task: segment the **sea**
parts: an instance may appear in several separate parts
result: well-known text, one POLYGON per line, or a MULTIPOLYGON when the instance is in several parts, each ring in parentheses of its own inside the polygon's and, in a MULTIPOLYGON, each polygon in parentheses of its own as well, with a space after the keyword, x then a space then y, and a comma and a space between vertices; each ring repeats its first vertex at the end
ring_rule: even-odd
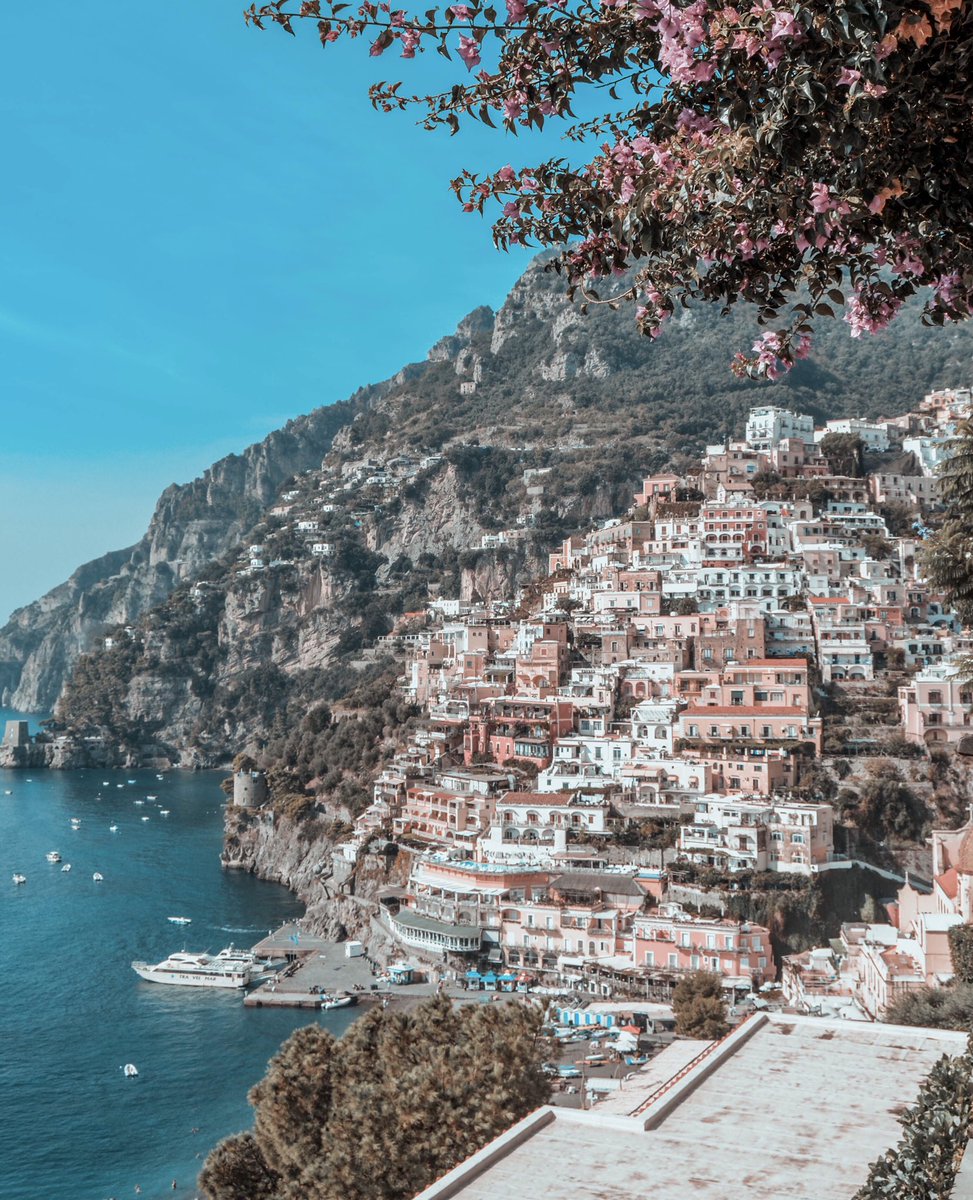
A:
POLYGON ((5 1200, 115 1200, 193 1197, 202 1160, 219 1139, 253 1124, 246 1092, 263 1074, 269 1059, 294 1029, 314 1019, 339 1034, 353 1021, 356 1009, 325 1012, 244 1008, 240 993, 143 983, 130 968, 132 959, 158 961, 175 950, 216 951, 230 944, 248 948, 275 926, 301 915, 302 905, 284 888, 220 866, 223 798, 219 772, 90 771, 0 771, 0 1196, 5 1200), (170 924, 171 915, 190 917, 190 926, 170 924), (63 864, 49 864, 44 856, 56 849, 63 864), (136 1064, 138 1077, 124 1076, 125 1063, 136 1064), (13 885, 13 872, 27 876, 27 884, 13 885))

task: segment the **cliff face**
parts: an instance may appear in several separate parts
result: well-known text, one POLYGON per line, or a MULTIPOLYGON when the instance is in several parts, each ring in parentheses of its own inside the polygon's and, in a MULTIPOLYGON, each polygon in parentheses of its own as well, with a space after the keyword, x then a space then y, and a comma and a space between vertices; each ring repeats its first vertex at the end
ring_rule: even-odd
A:
POLYGON ((387 933, 375 915, 377 900, 383 889, 407 884, 413 857, 408 850, 361 852, 355 862, 348 862, 336 848, 336 843, 322 830, 320 821, 303 822, 281 819, 268 810, 249 811, 229 806, 226 813, 223 866, 243 870, 288 887, 304 902, 307 910, 302 924, 310 932, 336 941, 351 937, 365 942, 374 957, 382 956, 384 947, 392 945, 387 933))
POLYGON ((69 579, 33 603, 16 611, 0 633, 0 704, 24 711, 51 711, 75 661, 110 627, 135 623, 142 614, 169 595, 178 583, 193 579, 202 568, 232 549, 289 477, 320 464, 337 430, 368 402, 364 396, 358 401, 319 410, 298 419, 243 452, 223 458, 190 484, 169 486, 160 498, 145 536, 134 546, 107 554, 80 567, 69 579))

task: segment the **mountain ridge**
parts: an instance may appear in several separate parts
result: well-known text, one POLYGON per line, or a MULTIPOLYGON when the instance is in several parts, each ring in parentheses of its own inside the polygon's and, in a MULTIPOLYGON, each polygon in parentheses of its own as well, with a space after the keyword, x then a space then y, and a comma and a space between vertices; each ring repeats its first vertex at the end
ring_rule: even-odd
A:
POLYGON ((760 401, 801 408, 815 416, 873 415, 905 408, 927 389, 964 380, 973 358, 973 331, 962 325, 938 331, 922 328, 914 311, 904 312, 890 331, 873 339, 852 341, 839 325, 824 329, 813 357, 774 385, 737 379, 727 369, 734 350, 749 345, 758 331, 753 314, 739 307, 722 319, 706 308, 684 310, 656 342, 637 337, 629 313, 598 309, 585 316, 563 296, 561 281, 538 259, 523 274, 498 312, 478 307, 430 349, 426 362, 411 363, 385 382, 362 389, 350 399, 295 419, 238 455, 227 456, 189 484, 166 488, 141 541, 83 565, 64 583, 15 613, 0 633, 0 698, 28 712, 51 709, 80 655, 90 652, 109 629, 132 624, 234 550, 268 510, 289 478, 320 469, 329 452, 387 460, 394 450, 426 456, 469 443, 494 448, 505 479, 492 493, 481 478, 479 500, 471 507, 460 502, 456 473, 482 474, 476 463, 453 463, 435 538, 421 529, 435 506, 418 505, 404 492, 367 520, 363 535, 368 552, 401 557, 411 544, 417 555, 438 553, 436 537, 455 554, 473 551, 478 538, 520 519, 550 538, 593 516, 607 516, 624 504, 641 472, 696 453, 704 443, 739 432, 748 407, 760 401), (523 470, 555 470, 556 484, 538 504, 515 490, 516 465, 523 470))

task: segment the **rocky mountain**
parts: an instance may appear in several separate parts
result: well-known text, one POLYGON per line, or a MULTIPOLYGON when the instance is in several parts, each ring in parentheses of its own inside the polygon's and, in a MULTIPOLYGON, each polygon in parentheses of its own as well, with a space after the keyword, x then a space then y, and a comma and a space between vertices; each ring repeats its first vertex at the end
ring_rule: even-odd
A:
POLYGON ((65 584, 17 613, 0 633, 0 683, 5 701, 26 710, 50 706, 73 670, 59 716, 74 730, 100 730, 134 756, 213 763, 280 730, 314 700, 342 694, 350 677, 380 653, 375 642, 409 611, 438 594, 512 596, 559 537, 626 508, 643 473, 696 454, 705 443, 741 432, 747 409, 759 401, 798 407, 818 417, 902 412, 929 388, 968 382, 973 328, 925 329, 912 309, 882 336, 856 342, 838 322, 822 329, 814 356, 776 385, 736 379, 727 368, 734 350, 750 347, 758 330, 753 314, 741 308, 722 318, 711 309, 688 309, 653 343, 635 334, 630 312, 596 308, 585 314, 565 300, 561 281, 539 261, 530 267, 497 313, 478 308, 419 363, 347 402, 301 417, 243 454, 222 460, 192 484, 166 491, 139 545, 84 566, 65 584))
POLYGON ((172 485, 162 493, 145 536, 134 546, 107 554, 78 568, 68 580, 34 602, 16 611, 0 632, 0 704, 25 711, 51 711, 77 657, 113 626, 130 624, 203 567, 235 545, 291 474, 319 464, 335 432, 368 403, 367 392, 350 401, 297 418, 259 443, 221 460, 188 485, 172 485))

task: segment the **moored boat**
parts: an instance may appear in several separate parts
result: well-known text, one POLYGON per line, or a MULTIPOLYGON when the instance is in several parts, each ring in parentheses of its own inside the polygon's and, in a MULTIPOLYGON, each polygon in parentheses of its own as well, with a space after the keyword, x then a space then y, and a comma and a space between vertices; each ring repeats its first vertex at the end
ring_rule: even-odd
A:
POLYGON ((50 863, 59 863, 61 860, 61 855, 57 850, 46 853, 46 860, 50 863))
POLYGON ((64 863, 61 867, 62 873, 66 873, 71 871, 71 863, 64 863))
POLYGON ((320 998, 320 1009, 336 1009, 355 1005, 357 1002, 357 997, 349 994, 337 995, 330 995, 323 992, 320 998))
POLYGON ((228 988, 243 988, 253 981, 254 976, 262 967, 254 955, 234 950, 230 947, 216 955, 201 953, 177 952, 156 965, 134 960, 131 966, 141 978, 149 982, 163 983, 181 986, 228 988))
POLYGON ((25 884, 28 881, 25 875, 18 873, 14 873, 12 877, 13 883, 17 885, 25 884))
POLYGON ((180 916, 170 916, 166 919, 171 923, 182 925, 187 925, 191 923, 191 918, 180 916))
POLYGON ((99 872, 94 872, 92 877, 93 881, 98 882, 102 882, 104 879, 103 875, 99 872))

